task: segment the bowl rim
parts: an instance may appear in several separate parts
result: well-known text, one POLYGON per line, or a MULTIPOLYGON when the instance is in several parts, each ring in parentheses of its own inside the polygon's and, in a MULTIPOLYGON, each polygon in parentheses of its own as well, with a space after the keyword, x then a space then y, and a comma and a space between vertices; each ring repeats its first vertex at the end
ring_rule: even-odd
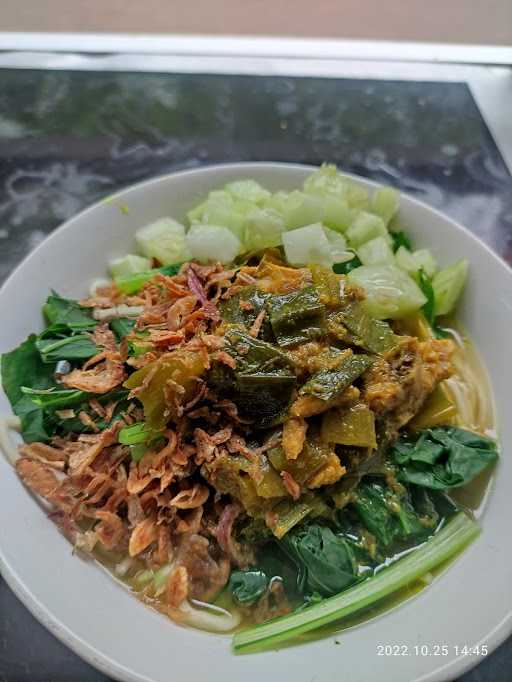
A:
MULTIPOLYGON (((54 616, 50 609, 42 604, 9 564, 0 545, 0 573, 9 587, 33 616, 59 640, 85 661, 107 675, 121 682, 154 682, 152 678, 135 672, 94 647, 54 616)), ((26 255, 5 280, 0 288, 0 298, 18 271, 38 257, 40 251, 46 248, 75 222, 96 211, 99 206, 110 203, 114 204, 135 190, 142 190, 146 187, 167 182, 177 177, 193 177, 197 175, 213 175, 223 168, 249 174, 251 169, 318 170, 317 165, 271 161, 244 161, 209 164, 154 176, 127 186, 94 202, 58 226, 34 249, 26 255)), ((497 267, 502 269, 512 283, 512 267, 484 241, 459 222, 425 202, 397 189, 409 202, 436 215, 463 233, 490 256, 497 267)), ((444 665, 417 678, 413 682, 424 682, 446 680, 462 674, 477 664, 481 659, 468 656, 459 656, 444 665)), ((489 655, 512 634, 512 611, 480 639, 488 643, 489 655)), ((384 183, 338 169, 344 176, 373 188, 382 187, 384 183)))

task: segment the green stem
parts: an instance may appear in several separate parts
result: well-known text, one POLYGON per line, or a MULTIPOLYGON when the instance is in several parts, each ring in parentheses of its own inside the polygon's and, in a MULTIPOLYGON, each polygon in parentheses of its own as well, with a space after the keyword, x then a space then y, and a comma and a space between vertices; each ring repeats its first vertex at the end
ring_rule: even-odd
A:
POLYGON ((180 271, 181 264, 173 264, 138 273, 127 275, 122 275, 114 278, 115 283, 120 291, 126 295, 133 294, 140 290, 145 283, 154 277, 158 273, 168 276, 176 275, 180 271))
POLYGON ((421 577, 437 566, 460 552, 478 536, 480 529, 476 523, 465 514, 461 512, 448 522, 439 532, 423 545, 388 568, 383 569, 373 577, 337 595, 298 613, 294 613, 248 629, 234 635, 233 648, 235 653, 252 653, 275 647, 278 644, 363 609, 421 577))

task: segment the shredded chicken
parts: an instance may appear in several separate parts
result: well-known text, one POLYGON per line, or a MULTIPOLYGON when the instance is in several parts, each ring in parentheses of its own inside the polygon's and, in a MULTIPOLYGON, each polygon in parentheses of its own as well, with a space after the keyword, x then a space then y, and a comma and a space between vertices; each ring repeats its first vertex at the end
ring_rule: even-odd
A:
POLYGON ((453 341, 433 339, 421 342, 415 337, 403 336, 400 344, 384 357, 380 359, 365 373, 364 382, 363 399, 376 414, 385 416, 387 427, 390 434, 395 433, 413 417, 438 383, 451 375, 452 369, 451 359, 454 349, 453 341))
POLYGON ((288 460, 295 460, 302 450, 305 442, 308 424, 303 417, 293 417, 284 422, 283 428, 282 444, 285 455, 288 460))
POLYGON ((338 457, 334 452, 332 454, 327 462, 308 480, 307 487, 310 489, 314 489, 337 482, 342 476, 346 474, 346 468, 342 466, 338 457))
POLYGON ((266 311, 262 310, 257 316, 249 331, 250 335, 255 338, 258 337, 266 315, 266 311))

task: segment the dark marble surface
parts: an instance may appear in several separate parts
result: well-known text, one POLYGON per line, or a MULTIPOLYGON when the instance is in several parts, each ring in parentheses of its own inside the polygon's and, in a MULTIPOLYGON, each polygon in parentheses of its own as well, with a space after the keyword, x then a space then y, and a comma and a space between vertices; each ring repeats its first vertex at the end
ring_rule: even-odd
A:
MULTIPOLYGON (((181 168, 228 161, 275 160, 318 164, 324 160, 337 163, 341 168, 388 183, 422 199, 468 226, 506 259, 512 263, 512 179, 465 83, 426 83, 267 77, 49 72, 0 70, 0 282, 18 262, 60 223, 104 195, 143 179, 181 168)), ((30 616, 0 578, 0 682, 56 681, 105 682, 106 678, 72 654, 30 616)), ((512 642, 508 641, 459 682, 508 682, 512 677, 512 642)))

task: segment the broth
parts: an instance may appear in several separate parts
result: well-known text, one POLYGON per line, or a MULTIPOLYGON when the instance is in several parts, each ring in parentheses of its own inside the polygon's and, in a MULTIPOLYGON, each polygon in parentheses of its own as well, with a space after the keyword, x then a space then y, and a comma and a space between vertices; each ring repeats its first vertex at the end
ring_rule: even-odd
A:
MULTIPOLYGON (((457 414, 449 419, 449 423, 496 437, 495 407, 488 375, 476 350, 455 324, 451 322, 449 329, 458 346, 454 356, 455 374, 442 382, 450 398, 457 406, 457 414)), ((97 560, 118 580, 131 590, 143 602, 176 621, 211 631, 234 632, 255 624, 248 614, 237 607, 228 591, 224 589, 215 601, 211 608, 232 617, 233 627, 208 627, 208 618, 200 626, 198 620, 190 614, 169 607, 151 591, 147 591, 141 583, 141 576, 146 572, 144 562, 138 559, 129 560, 121 554, 107 551, 98 546, 94 553, 97 560), (120 567, 125 569, 125 573, 120 576, 120 567)), ((313 633, 299 637, 292 645, 327 635, 332 635, 377 617, 388 610, 421 593, 456 557, 432 571, 426 578, 417 580, 368 608, 342 620, 321 628, 313 633)), ((483 472, 464 488, 456 489, 449 494, 457 504, 476 517, 480 516, 484 508, 493 473, 492 469, 483 472)), ((386 561, 387 566, 400 558, 399 554, 386 561)), ((195 615, 207 605, 195 604, 195 615)))

